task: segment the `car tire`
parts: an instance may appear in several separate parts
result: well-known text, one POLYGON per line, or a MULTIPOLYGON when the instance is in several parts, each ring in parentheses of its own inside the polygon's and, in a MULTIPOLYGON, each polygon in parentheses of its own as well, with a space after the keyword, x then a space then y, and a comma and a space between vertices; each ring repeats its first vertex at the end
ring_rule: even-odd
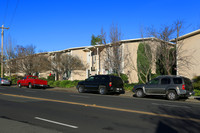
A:
POLYGON ((102 95, 106 95, 107 93, 107 89, 105 88, 107 87, 101 86, 99 88, 99 93, 102 95))
POLYGON ((167 98, 168 100, 172 100, 173 101, 177 99, 178 97, 177 93, 173 90, 169 90, 167 94, 167 98))
POLYGON ((32 88, 32 84, 30 83, 29 82, 28 88, 32 88))
POLYGON ((140 98, 144 97, 144 93, 142 89, 137 89, 135 94, 137 98, 138 97, 140 98))
POLYGON ((19 84, 18 82, 18 87, 21 88, 22 87, 20 82, 19 84))
POLYGON ((80 93, 84 93, 85 91, 84 87, 83 86, 79 86, 78 89, 79 94, 80 93))

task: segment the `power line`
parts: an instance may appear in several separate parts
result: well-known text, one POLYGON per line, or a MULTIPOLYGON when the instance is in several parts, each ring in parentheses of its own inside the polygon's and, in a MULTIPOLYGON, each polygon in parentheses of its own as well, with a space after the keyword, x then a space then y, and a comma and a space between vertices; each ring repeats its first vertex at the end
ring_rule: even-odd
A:
POLYGON ((3 24, 4 24, 6 20, 8 7, 9 1, 10 0, 7 0, 5 12, 3 20, 3 24))
POLYGON ((9 24, 10 28, 12 24, 16 13, 19 2, 19 0, 17 0, 16 6, 14 10, 13 14, 11 18, 11 20, 9 24))

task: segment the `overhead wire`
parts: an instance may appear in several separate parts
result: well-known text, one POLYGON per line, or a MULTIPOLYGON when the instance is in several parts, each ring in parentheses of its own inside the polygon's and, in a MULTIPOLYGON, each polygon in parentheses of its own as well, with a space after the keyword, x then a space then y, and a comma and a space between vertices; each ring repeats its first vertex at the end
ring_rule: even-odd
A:
POLYGON ((6 20, 8 7, 9 1, 9 0, 7 0, 6 4, 5 13, 3 19, 3 23, 4 25, 6 20))
POLYGON ((17 0, 16 6, 12 15, 11 20, 9 24, 9 26, 10 28, 12 24, 17 10, 19 4, 19 0, 17 0))

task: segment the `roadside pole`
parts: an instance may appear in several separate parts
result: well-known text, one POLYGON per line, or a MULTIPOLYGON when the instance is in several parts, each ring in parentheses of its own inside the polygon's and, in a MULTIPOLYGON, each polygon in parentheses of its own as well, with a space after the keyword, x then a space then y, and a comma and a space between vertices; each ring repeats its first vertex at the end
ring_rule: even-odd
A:
POLYGON ((2 27, 0 27, 2 29, 1 36, 2 37, 1 40, 2 41, 1 44, 1 78, 3 78, 3 66, 4 68, 3 63, 3 43, 4 33, 4 29, 8 29, 10 28, 5 28, 3 24, 2 27))

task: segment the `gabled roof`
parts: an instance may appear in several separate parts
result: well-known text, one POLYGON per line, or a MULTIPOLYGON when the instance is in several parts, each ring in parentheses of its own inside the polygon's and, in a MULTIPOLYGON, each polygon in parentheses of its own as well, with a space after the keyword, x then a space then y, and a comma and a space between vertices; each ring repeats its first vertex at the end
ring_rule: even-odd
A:
MULTIPOLYGON (((182 40, 195 35, 200 34, 200 29, 199 29, 195 31, 194 31, 179 37, 179 40, 182 40)), ((173 39, 169 41, 174 42, 176 41, 176 38, 173 39)))

